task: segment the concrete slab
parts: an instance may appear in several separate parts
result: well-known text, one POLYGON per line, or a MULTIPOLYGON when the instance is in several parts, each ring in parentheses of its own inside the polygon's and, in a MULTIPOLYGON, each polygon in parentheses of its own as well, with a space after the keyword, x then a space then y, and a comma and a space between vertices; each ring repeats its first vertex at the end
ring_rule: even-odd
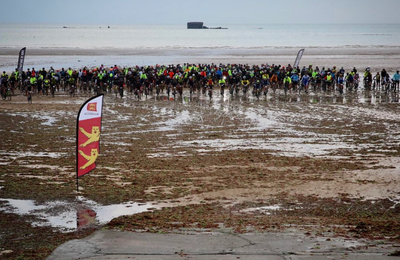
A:
POLYGON ((245 260, 249 259, 286 260, 306 260, 335 259, 360 260, 373 260, 394 259, 386 255, 398 249, 394 245, 369 241, 357 241, 347 239, 305 236, 301 234, 286 233, 240 234, 224 232, 178 234, 162 234, 123 232, 113 230, 101 230, 84 239, 70 241, 58 247, 48 259, 66 260, 81 259, 101 260, 106 259, 146 259, 150 260, 163 259, 218 259, 225 260, 238 259, 245 260))
POLYGON ((212 260, 239 260, 237 259, 244 260, 285 260, 285 258, 281 256, 253 256, 255 255, 247 256, 234 256, 212 255, 192 256, 194 255, 182 256, 178 255, 174 256, 167 256, 163 255, 153 256, 130 256, 124 255, 126 256, 105 256, 101 257, 89 258, 86 260, 124 260, 128 259, 133 260, 131 259, 138 260, 179 260, 205 260, 203 259, 212 260))

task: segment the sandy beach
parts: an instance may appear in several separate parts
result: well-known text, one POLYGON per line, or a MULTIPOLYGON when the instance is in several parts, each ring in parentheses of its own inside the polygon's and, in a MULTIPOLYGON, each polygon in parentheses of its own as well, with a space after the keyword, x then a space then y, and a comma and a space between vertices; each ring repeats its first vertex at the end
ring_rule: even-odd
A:
POLYGON ((385 260, 400 256, 400 94, 398 72, 400 68, 400 0, 339 0, 329 5, 323 1, 247 1, 90 1, 22 1, 4 1, 0 18, 0 71, 3 75, 0 106, 0 259, 48 260, 105 259, 310 260, 335 259, 358 260, 385 260), (298 78, 289 71, 301 49, 305 50, 299 65, 300 69, 311 67, 320 74, 298 78), (23 84, 16 84, 14 70, 21 65, 18 53, 26 47, 22 72, 33 68, 43 80, 27 72, 23 84), (51 69, 68 71, 69 77, 60 72, 59 84, 51 69), (248 66, 273 67, 266 74, 248 66), (191 65, 199 65, 200 71, 187 73, 191 65), (221 64, 233 69, 229 72, 216 69, 221 64), (141 67, 125 74, 119 72, 136 66, 141 67), (191 21, 198 25, 198 29, 191 29, 191 21), (357 69, 354 77, 346 75, 357 69), (275 74, 280 75, 276 85, 275 74))
MULTIPOLYGON (((244 48, 218 48, 154 49, 150 48, 146 49, 91 49, 69 48, 42 48, 30 49, 28 46, 24 68, 48 68, 52 66, 57 69, 71 67, 77 69, 87 66, 92 67, 102 64, 109 66, 116 64, 120 66, 140 66, 162 64, 160 65, 191 63, 242 64, 258 65, 265 64, 280 64, 285 67, 289 64, 293 64, 298 50, 304 47, 297 47, 244 48)), ((306 66, 311 65, 328 68, 334 66, 348 70, 355 67, 362 72, 366 67, 370 67, 372 72, 379 71, 385 68, 389 73, 393 73, 400 68, 400 46, 379 46, 373 47, 355 46, 341 47, 307 47, 299 66, 306 66)), ((13 71, 17 64, 19 49, 0 47, 0 70, 13 71)))
MULTIPOLYGON (((321 252, 335 258, 351 251, 355 259, 366 259, 365 255, 374 254, 372 259, 385 259, 390 255, 398 255, 400 203, 399 93, 368 92, 361 88, 355 92, 338 95, 334 93, 289 94, 271 93, 259 100, 252 97, 222 95, 216 89, 212 99, 199 93, 192 97, 186 88, 182 96, 171 100, 166 93, 138 100, 130 93, 120 99, 111 94, 106 95, 102 133, 102 147, 98 169, 79 180, 81 190, 76 193, 74 168, 75 156, 75 118, 81 104, 94 93, 78 93, 77 97, 71 97, 65 92, 57 92, 55 97, 34 95, 32 104, 26 103, 26 97, 18 92, 10 101, 0 100, 2 141, 0 164, 0 201, 2 222, 0 230, 4 239, 0 245, 11 259, 21 256, 32 260, 38 254, 61 260, 66 247, 73 260, 86 249, 69 250, 71 240, 85 237, 100 229, 92 236, 101 236, 106 246, 109 240, 103 233, 119 234, 129 230, 134 236, 140 232, 172 234, 194 230, 199 235, 229 231, 231 240, 244 232, 252 232, 249 241, 267 232, 269 237, 289 233, 294 245, 304 245, 297 240, 312 238, 307 246, 299 246, 293 253, 311 258, 321 252), (87 227, 80 228, 78 215, 82 206, 94 214, 87 227), (338 251, 337 246, 343 239, 350 245, 338 251), (136 204, 146 209, 132 213, 136 204), (110 212, 118 212, 115 216, 105 216, 110 212)), ((24 68, 76 68, 119 65, 123 66, 194 63, 293 64, 298 48, 237 49, 118 49, 111 51, 104 49, 28 49, 24 68)), ((307 48, 300 66, 344 67, 347 71, 355 67, 361 72, 369 65, 373 73, 384 68, 391 74, 399 68, 400 47, 365 48, 307 48)), ((15 67, 19 49, 0 48, 0 68, 11 72, 15 67)), ((280 259, 285 255, 275 249, 264 253, 280 259)), ((204 254, 225 254, 225 247, 216 252, 204 249, 204 254)), ((160 259, 171 253, 152 249, 151 254, 161 254, 160 259)), ((247 253, 233 249, 234 253, 244 258, 247 253)), ((170 236, 166 235, 159 238, 170 240, 170 236)), ((254 239, 254 245, 264 246, 254 239)), ((118 237, 126 242, 131 238, 118 237)), ((110 254, 105 247, 103 254, 110 254)), ((197 255, 189 249, 188 254, 197 255)))
MULTIPOLYGON (((381 93, 374 96, 361 91, 340 96, 334 94, 298 95, 271 94, 266 99, 220 96, 216 90, 213 99, 197 94, 191 98, 186 89, 182 97, 175 100, 168 99, 164 92, 161 96, 139 100, 129 94, 122 99, 108 93, 105 98, 101 151, 97 169, 79 180, 80 190, 77 194, 74 171, 76 114, 80 106, 90 95, 82 93, 73 98, 64 93, 57 93, 55 97, 34 95, 32 104, 26 103, 26 97, 18 94, 10 101, 0 101, 2 123, 0 129, 2 135, 0 193, 1 218, 6 220, 0 226, 4 238, 0 246, 9 252, 9 258, 14 259, 29 252, 33 255, 49 255, 63 242, 85 237, 96 229, 127 231, 166 234, 190 230, 210 234, 221 228, 233 238, 244 232, 254 232, 250 239, 267 232, 281 234, 286 232, 295 233, 288 239, 316 238, 310 242, 316 251, 309 252, 306 246, 297 248, 293 253, 309 256, 322 251, 332 257, 348 252, 355 254, 369 253, 379 245, 384 245, 376 254, 383 257, 393 252, 397 254, 399 240, 400 166, 398 102, 388 102, 388 96, 381 93), (86 207, 96 216, 91 221, 98 224, 80 231, 77 216, 81 206, 86 207), (132 206, 128 201, 140 203, 146 209, 137 214, 129 213, 132 206), (331 243, 344 238, 351 246, 340 251, 331 243), (105 218, 111 212, 121 214, 105 218), (355 243, 364 246, 352 248, 355 243), (69 225, 60 227, 61 222, 69 225)), ((96 233, 103 245, 113 241, 100 233, 96 233)), ((74 247, 74 257, 83 253, 79 248, 74 247)), ((271 249, 278 259, 282 259, 282 254, 271 249)), ((131 248, 123 252, 131 254, 135 250, 131 248)), ((225 254, 222 246, 217 254, 225 254)), ((60 258, 56 251, 55 259, 60 258)))

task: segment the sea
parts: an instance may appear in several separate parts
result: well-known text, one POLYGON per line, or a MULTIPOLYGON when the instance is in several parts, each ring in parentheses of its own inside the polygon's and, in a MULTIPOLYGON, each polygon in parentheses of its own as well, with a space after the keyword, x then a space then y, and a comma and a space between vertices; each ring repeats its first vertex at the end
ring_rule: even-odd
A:
MULTIPOLYGON (((400 40, 400 24, 246 24, 234 24, 220 25, 229 29, 187 29, 186 24, 174 25, 71 25, 49 24, 0 24, 0 50, 14 50, 17 57, 19 48, 27 47, 27 54, 26 61, 28 65, 47 66, 51 65, 79 67, 83 64, 97 64, 111 60, 109 56, 119 53, 113 57, 116 62, 125 63, 132 62, 132 58, 123 56, 124 50, 129 50, 129 55, 138 55, 137 65, 149 65, 173 62, 177 55, 184 55, 186 50, 212 50, 214 54, 228 50, 261 50, 273 48, 307 48, 329 47, 352 48, 361 46, 366 47, 384 47, 399 46, 400 40), (77 58, 76 55, 64 55, 62 50, 95 50, 100 51, 100 55, 83 54, 81 58, 77 58), (29 49, 45 51, 49 49, 59 50, 59 58, 55 53, 51 59, 45 55, 29 56, 29 49), (170 55, 161 55, 163 58, 157 57, 157 51, 169 50, 170 55), (146 55, 146 51, 153 51, 146 55)), ((13 57, 3 55, 0 67, 7 70, 15 68, 13 57)))

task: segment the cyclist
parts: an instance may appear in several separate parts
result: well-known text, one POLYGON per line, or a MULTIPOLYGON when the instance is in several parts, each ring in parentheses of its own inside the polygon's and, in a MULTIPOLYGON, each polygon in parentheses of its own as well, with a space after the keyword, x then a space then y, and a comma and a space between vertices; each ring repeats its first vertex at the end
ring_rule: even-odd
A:
POLYGON ((51 77, 50 84, 50 88, 52 96, 54 97, 56 88, 57 86, 57 76, 55 75, 51 77))
MULTIPOLYGON (((308 93, 308 89, 310 80, 310 78, 308 74, 305 74, 301 79, 301 88, 304 88, 305 90, 306 95, 308 93)), ((301 90, 300 88, 299 93, 301 90)))
POLYGON ((44 81, 43 86, 44 84, 44 93, 42 94, 48 95, 48 91, 50 88, 51 82, 49 77, 51 76, 49 74, 44 81))
POLYGON ((208 93, 211 100, 212 94, 214 83, 211 77, 210 76, 207 82, 208 93))
POLYGON ((397 89, 399 88, 400 76, 399 71, 395 71, 397 72, 393 75, 394 89, 396 92, 396 88, 397 89))
MULTIPOLYGON (((372 75, 369 67, 367 67, 364 73, 364 82, 365 86, 363 87, 368 90, 369 90, 371 85, 372 79, 372 75)), ((386 72, 384 68, 381 73, 382 80, 382 84, 384 83, 383 81, 386 77, 386 72)))
POLYGON ((32 92, 36 92, 35 91, 37 88, 37 78, 33 76, 31 77, 30 78, 30 84, 32 88, 32 92))
POLYGON ((225 76, 222 76, 220 80, 219 79, 220 92, 223 97, 224 94, 224 90, 226 85, 225 76))
POLYGON ((32 88, 30 77, 28 77, 26 81, 26 94, 28 102, 28 103, 32 103, 32 99, 33 87, 32 88))
POLYGON ((68 81, 69 87, 69 91, 71 96, 74 96, 75 94, 75 78, 73 77, 69 77, 68 81))
POLYGON ((291 77, 291 83, 292 85, 291 89, 296 90, 298 83, 299 79, 299 75, 296 73, 294 73, 291 77))
POLYGON ((329 91, 331 90, 333 77, 332 76, 330 72, 326 72, 326 76, 324 77, 325 83, 326 88, 325 86, 325 88, 329 91))
POLYGON ((344 74, 339 74, 338 79, 337 77, 338 90, 340 94, 343 94, 343 90, 344 82, 345 81, 343 75, 344 74))
POLYGON ((36 73, 38 74, 37 81, 37 87, 38 95, 41 95, 42 93, 43 83, 43 79, 44 79, 42 74, 40 74, 36 73))
POLYGON ((123 98, 124 90, 124 80, 122 76, 122 75, 117 76, 118 74, 114 76, 114 84, 117 85, 118 88, 118 92, 121 98, 123 98))
POLYGON ((256 79, 255 83, 254 84, 254 94, 255 94, 258 99, 259 97, 261 92, 262 86, 261 80, 260 79, 256 79))
POLYGON ((1 82, 3 82, 3 78, 0 78, 0 92, 1 98, 2 96, 5 100, 5 87, 3 87, 3 83, 1 82))
POLYGON ((287 74, 284 79, 283 81, 284 87, 284 91, 286 96, 288 90, 289 90, 292 83, 292 80, 290 76, 288 75, 290 74, 287 74))
POLYGON ((241 82, 243 89, 243 93, 246 93, 247 91, 247 89, 250 83, 246 76, 243 76, 243 80, 241 82))
POLYGON ((379 72, 378 71, 374 77, 373 76, 374 83, 374 87, 376 86, 379 90, 381 82, 381 76, 379 72))
POLYGON ((262 74, 262 83, 264 90, 264 95, 266 96, 268 92, 269 78, 269 73, 268 75, 267 71, 264 70, 262 74))
POLYGON ((275 93, 277 86, 278 82, 278 78, 277 73, 276 71, 275 74, 274 72, 270 78, 270 81, 273 92, 275 93))
POLYGON ((1 85, 6 88, 7 88, 9 77, 8 75, 4 70, 2 76, 1 74, 2 83, 1 85))

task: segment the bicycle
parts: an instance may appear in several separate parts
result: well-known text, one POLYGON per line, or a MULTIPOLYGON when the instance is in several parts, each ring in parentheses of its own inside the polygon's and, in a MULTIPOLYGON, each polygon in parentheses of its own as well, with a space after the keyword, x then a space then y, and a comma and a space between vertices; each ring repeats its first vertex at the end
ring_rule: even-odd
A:
POLYGON ((173 86, 169 85, 168 85, 166 90, 167 90, 168 99, 170 97, 171 91, 171 87, 173 86))
POLYGON ((338 83, 337 85, 337 89, 341 95, 343 95, 344 85, 343 83, 338 83))
POLYGON ((247 91, 249 86, 248 84, 244 84, 242 87, 243 96, 246 96, 247 95, 247 91))
POLYGON ((235 94, 238 95, 240 88, 240 83, 237 83, 235 87, 235 94))
POLYGON ((123 98, 124 90, 123 86, 119 86, 118 90, 119 92, 120 98, 122 99, 123 98))
POLYGON ((202 94, 205 95, 206 93, 207 87, 209 86, 205 85, 204 85, 202 90, 202 94))
POLYGON ((220 86, 220 93, 222 97, 224 94, 225 84, 221 83, 220 86))
POLYGON ((101 86, 100 85, 96 85, 95 91, 96 95, 100 95, 101 93, 101 86))
MULTIPOLYGON (((364 78, 364 88, 366 91, 370 91, 371 89, 372 82, 367 78, 364 78)), ((382 84, 383 86, 385 85, 383 84, 382 84)))
POLYGON ((116 99, 118 95, 118 86, 116 85, 113 86, 113 91, 115 95, 116 99))
POLYGON ((256 86, 255 92, 255 96, 257 97, 257 101, 258 100, 261 94, 261 86, 257 87, 256 86))
POLYGON ((30 105, 32 102, 32 91, 27 91, 27 100, 30 105))
POLYGON ((233 84, 231 84, 229 88, 229 92, 231 96, 232 95, 233 96, 235 89, 235 85, 233 84))
POLYGON ((147 100, 149 93, 150 95, 150 89, 148 85, 146 84, 144 93, 147 100))
POLYGON ((277 85, 278 83, 274 81, 275 82, 271 82, 271 88, 274 94, 275 94, 277 89, 277 85))
POLYGON ((75 97, 75 86, 73 85, 70 86, 70 92, 69 90, 70 94, 70 97, 75 97))
POLYGON ((176 99, 177 89, 176 91, 176 86, 173 86, 172 96, 173 94, 174 97, 174 101, 176 99))
POLYGON ((160 87, 157 83, 156 88, 156 92, 157 98, 159 96, 160 92, 160 87))
POLYGON ((5 99, 9 101, 11 101, 12 93, 11 89, 9 86, 6 90, 5 95, 5 99))
POLYGON ((50 87, 52 88, 49 90, 51 90, 51 94, 54 99, 55 94, 56 86, 54 85, 50 87))
POLYGON ((263 93, 265 97, 267 96, 269 89, 269 84, 268 83, 266 84, 265 85, 263 89, 263 93))
POLYGON ((284 87, 284 93, 286 97, 288 91, 290 88, 290 83, 289 82, 285 82, 284 87))
POLYGON ((181 98, 183 94, 183 89, 182 85, 178 85, 177 87, 177 91, 179 94, 181 98))

